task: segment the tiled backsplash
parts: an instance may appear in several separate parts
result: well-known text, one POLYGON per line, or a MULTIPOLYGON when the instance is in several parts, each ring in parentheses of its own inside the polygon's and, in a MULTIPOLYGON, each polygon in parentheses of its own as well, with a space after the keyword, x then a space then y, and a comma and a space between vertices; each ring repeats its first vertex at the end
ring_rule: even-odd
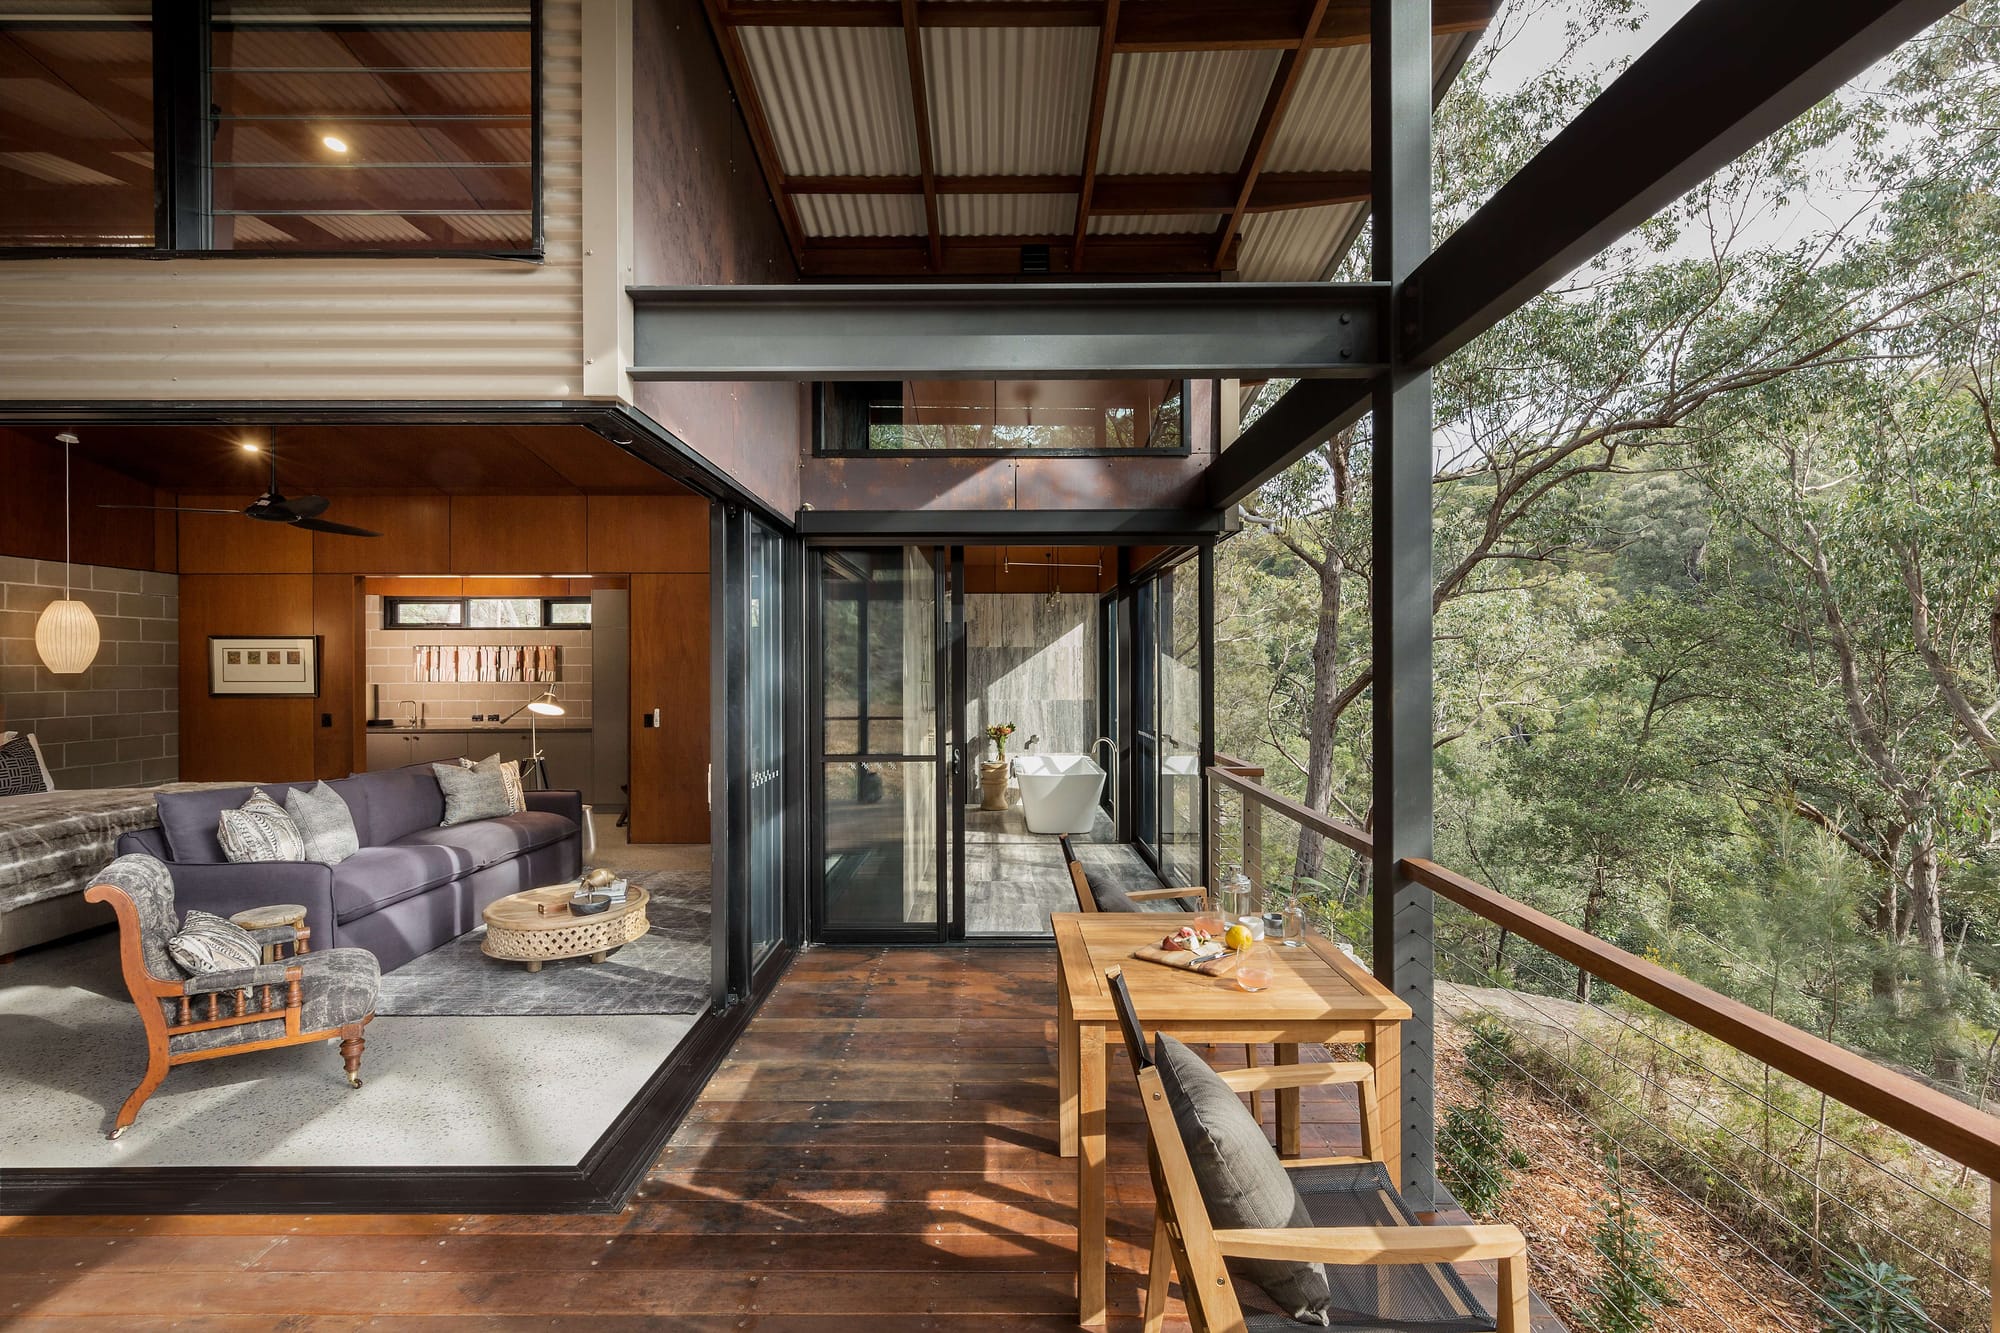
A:
POLYGON ((35 625, 46 604, 63 596, 65 565, 17 557, 0 557, 0 730, 35 732, 57 789, 123 786, 176 780, 178 776, 178 580, 174 574, 81 565, 71 567, 72 596, 90 606, 98 621, 101 645, 92 666, 79 675, 54 675, 42 666, 34 642, 35 625))
POLYGON ((417 680, 413 649, 419 645, 556 645, 560 650, 559 678, 553 687, 566 712, 564 723, 588 723, 591 719, 591 633, 589 629, 382 629, 382 597, 370 594, 365 600, 367 658, 365 682, 380 687, 380 716, 399 719, 405 715, 404 700, 421 700, 431 724, 466 720, 478 714, 510 715, 548 686, 529 682, 429 682, 417 680))

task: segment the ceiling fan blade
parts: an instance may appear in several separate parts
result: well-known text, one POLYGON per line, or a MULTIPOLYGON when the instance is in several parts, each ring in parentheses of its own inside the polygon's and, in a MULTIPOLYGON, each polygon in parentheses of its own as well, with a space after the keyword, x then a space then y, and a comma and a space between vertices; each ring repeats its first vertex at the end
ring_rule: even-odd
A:
POLYGON ((326 497, 313 495, 290 498, 275 503, 273 507, 287 512, 300 519, 316 518, 328 508, 330 502, 326 497))
POLYGON ((197 508, 170 506, 120 504, 99 504, 97 508, 115 510, 139 510, 167 512, 228 515, 240 515, 244 512, 239 509, 197 508))
POLYGON ((293 522, 292 526, 313 531, 367 538, 379 537, 381 533, 354 526, 317 518, 302 518, 293 522))

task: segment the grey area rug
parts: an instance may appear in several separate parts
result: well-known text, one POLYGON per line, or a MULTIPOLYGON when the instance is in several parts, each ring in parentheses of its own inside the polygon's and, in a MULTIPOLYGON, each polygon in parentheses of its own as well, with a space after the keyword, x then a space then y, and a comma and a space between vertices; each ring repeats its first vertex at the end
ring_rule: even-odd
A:
POLYGON ((648 891, 649 934, 611 953, 601 964, 582 958, 545 962, 540 972, 530 973, 522 963, 489 958, 480 951, 485 930, 482 926, 384 975, 376 1013, 382 1016, 622 1015, 695 1013, 706 1007, 709 998, 711 893, 709 873, 705 871, 650 872, 632 877, 648 891))

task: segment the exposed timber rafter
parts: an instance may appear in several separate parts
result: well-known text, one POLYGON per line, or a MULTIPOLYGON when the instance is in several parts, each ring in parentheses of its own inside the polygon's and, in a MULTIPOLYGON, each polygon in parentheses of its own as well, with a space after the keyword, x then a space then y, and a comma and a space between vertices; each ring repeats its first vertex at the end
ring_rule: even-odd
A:
MULTIPOLYGON (((1239 176, 1232 173, 1096 174, 1091 194, 1093 215, 1140 214, 1210 214, 1231 209, 1237 196, 1239 176)), ((1367 171, 1261 172, 1253 187, 1244 211, 1249 214, 1367 201, 1371 181, 1367 171)), ((938 195, 1045 194, 1079 194, 1084 178, 1067 174, 996 176, 936 176, 938 195)), ((889 176, 791 176, 784 186, 791 195, 922 194, 926 186, 920 174, 889 176)))
POLYGON ((942 235, 921 30, 917 14, 917 0, 900 0, 903 33, 925 210, 929 252, 934 270, 943 271, 942 235))
POLYGON ((1282 54, 1257 118, 1238 177, 1234 200, 1216 230, 1214 260, 1219 269, 1224 256, 1243 219, 1258 178, 1301 75, 1309 43, 1321 27, 1330 0, 1314 0, 1297 42, 1282 54))
POLYGON ((1082 170, 1070 252, 1072 265, 1081 268, 1088 238, 1088 227, 1096 191, 1098 164, 1121 5, 1119 0, 1104 0, 1086 129, 1082 170))
POLYGON ((796 264, 803 268, 806 233, 794 202, 786 190, 781 160, 741 43, 729 16, 728 0, 702 0, 722 54, 728 76, 744 118, 768 190, 796 264))

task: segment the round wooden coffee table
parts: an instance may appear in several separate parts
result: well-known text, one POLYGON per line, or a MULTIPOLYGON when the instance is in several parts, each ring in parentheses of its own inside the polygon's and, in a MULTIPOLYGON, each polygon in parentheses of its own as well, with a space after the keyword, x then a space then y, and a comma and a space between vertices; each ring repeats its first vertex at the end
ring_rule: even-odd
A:
POLYGON ((645 910, 649 895, 636 884, 628 886, 628 899, 594 915, 575 915, 567 905, 576 888, 572 883, 514 893, 487 906, 483 914, 487 929, 481 948, 488 957, 525 963, 529 972, 538 972, 545 961, 588 956, 593 963, 602 961, 611 950, 641 938, 650 928, 645 910))

